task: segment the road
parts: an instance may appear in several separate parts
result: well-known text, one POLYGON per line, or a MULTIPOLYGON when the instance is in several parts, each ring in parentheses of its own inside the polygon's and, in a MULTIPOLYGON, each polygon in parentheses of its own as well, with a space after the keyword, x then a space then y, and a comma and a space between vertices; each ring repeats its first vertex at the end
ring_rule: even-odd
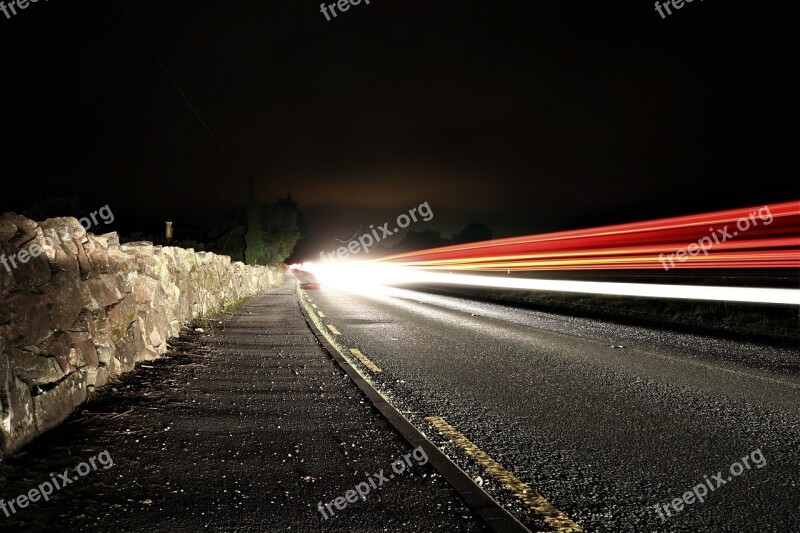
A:
POLYGON ((800 531, 800 399, 800 350, 607 323, 398 288, 379 294, 355 294, 326 287, 310 286, 306 293, 337 341, 347 350, 358 349, 375 367, 359 366, 385 396, 432 439, 438 439, 460 466, 480 480, 490 493, 515 511, 533 529, 541 529, 542 519, 501 488, 501 483, 439 434, 426 417, 438 416, 586 531, 800 531))

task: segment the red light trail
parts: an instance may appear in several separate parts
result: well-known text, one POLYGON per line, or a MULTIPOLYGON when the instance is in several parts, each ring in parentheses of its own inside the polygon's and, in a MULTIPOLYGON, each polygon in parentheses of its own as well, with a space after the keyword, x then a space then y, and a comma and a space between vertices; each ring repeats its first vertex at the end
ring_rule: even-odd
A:
POLYGON ((506 271, 662 269, 717 269, 800 268, 800 201, 784 203, 601 227, 493 240, 424 250, 394 255, 370 261, 429 270, 453 270, 480 272, 506 271))

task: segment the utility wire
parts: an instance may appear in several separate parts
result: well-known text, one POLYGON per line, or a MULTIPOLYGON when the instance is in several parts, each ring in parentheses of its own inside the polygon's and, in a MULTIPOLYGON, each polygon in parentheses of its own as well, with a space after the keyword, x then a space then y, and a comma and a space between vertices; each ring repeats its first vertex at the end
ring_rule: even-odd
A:
POLYGON ((242 209, 241 205, 234 220, 233 225, 230 231, 223 247, 222 253, 224 254, 225 251, 230 238, 233 232, 236 227, 236 222, 237 222, 242 209))
POLYGON ((172 83, 194 115, 204 128, 212 139, 238 170, 243 171, 242 167, 238 164, 231 154, 219 140, 199 113, 188 98, 148 40, 132 16, 123 4, 122 0, 118 0, 118 3, 128 19, 131 23, 142 40, 150 51, 162 70, 172 83))
POLYGON ((354 239, 356 237, 363 227, 365 223, 363 221, 361 225, 359 228, 358 228, 351 238, 346 241, 341 240, 337 238, 334 239, 338 241, 341 243, 348 243, 354 239))
MULTIPOLYGON (((118 4, 138 34, 149 50, 164 73, 169 79, 188 107, 215 143, 226 156, 237 170, 244 172, 244 169, 237 162, 232 155, 221 142, 198 112, 158 54, 146 37, 134 19, 121 0, 118 0, 118 4)), ((224 253, 241 211, 241 206, 234 220, 233 226, 226 239, 223 249, 224 253)))

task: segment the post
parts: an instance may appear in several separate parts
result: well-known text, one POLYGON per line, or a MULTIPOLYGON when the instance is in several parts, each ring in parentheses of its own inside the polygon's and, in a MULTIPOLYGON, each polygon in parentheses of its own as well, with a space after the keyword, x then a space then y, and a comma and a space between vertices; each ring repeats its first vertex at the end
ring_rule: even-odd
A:
POLYGON ((173 228, 172 226, 173 222, 171 221, 166 221, 166 238, 167 242, 171 242, 173 237, 173 228))

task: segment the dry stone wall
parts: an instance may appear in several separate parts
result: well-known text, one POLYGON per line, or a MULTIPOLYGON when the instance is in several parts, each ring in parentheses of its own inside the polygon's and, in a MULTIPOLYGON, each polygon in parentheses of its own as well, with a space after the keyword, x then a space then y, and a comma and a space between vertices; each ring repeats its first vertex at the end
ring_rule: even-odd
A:
POLYGON ((182 326, 227 302, 259 293, 281 284, 284 275, 280 269, 248 266, 224 256, 173 247, 162 247, 143 242, 121 245, 115 232, 99 236, 87 233, 75 218, 53 218, 39 223, 11 212, 0 216, 0 252, 6 261, 0 266, 0 460, 63 421, 78 406, 87 400, 92 390, 107 383, 109 378, 133 369, 136 362, 155 359, 167 351, 167 339, 178 335, 182 326))

